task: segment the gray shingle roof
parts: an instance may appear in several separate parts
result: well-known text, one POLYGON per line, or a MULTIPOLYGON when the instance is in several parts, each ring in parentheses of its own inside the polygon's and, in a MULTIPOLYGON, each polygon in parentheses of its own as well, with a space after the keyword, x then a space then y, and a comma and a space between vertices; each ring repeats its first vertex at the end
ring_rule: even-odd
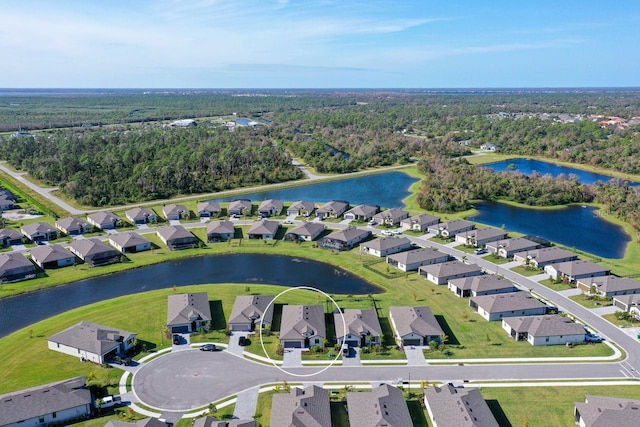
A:
POLYGON ((357 216, 361 216, 369 218, 376 214, 380 208, 378 206, 374 205, 361 204, 345 212, 345 215, 351 213, 357 216))
POLYGON ((401 224, 405 224, 410 225, 417 224, 422 227, 431 225, 436 224, 440 221, 439 217, 427 214, 419 214, 403 220, 402 219, 401 224))
POLYGON ((363 239, 370 235, 370 231, 366 230, 359 229, 354 227, 351 227, 346 229, 333 232, 325 238, 340 241, 345 243, 351 241, 355 239, 363 239))
POLYGON ((48 233, 56 231, 55 227, 50 224, 41 222, 37 222, 22 226, 21 229, 25 234, 32 235, 39 232, 44 233, 48 233))
POLYGON ((234 234, 235 230, 233 222, 229 221, 212 221, 207 223, 206 228, 207 234, 234 234))
POLYGON ((421 248, 394 254, 389 256, 388 258, 395 261, 406 265, 420 262, 424 262, 429 260, 433 260, 445 257, 449 258, 448 255, 433 248, 421 248))
POLYGON ((19 239, 23 237, 22 236, 17 230, 13 229, 0 229, 0 239, 4 238, 8 238, 11 240, 19 239))
POLYGON ((345 309, 343 313, 347 330, 346 334, 343 328, 342 316, 338 313, 334 313, 334 321, 336 332, 336 336, 339 338, 343 337, 348 334, 359 336, 363 335, 382 336, 382 331, 377 314, 375 309, 345 309))
MULTIPOLYGON (((273 295, 241 295, 236 297, 235 301, 228 323, 249 323, 253 320, 259 321, 262 317, 268 305, 273 301, 274 297, 273 295)), ((271 323, 273 316, 273 303, 264 317, 264 323, 271 323)))
POLYGON ((74 240, 70 246, 75 253, 82 258, 93 256, 101 254, 112 254, 116 252, 113 248, 109 246, 97 238, 92 238, 88 239, 74 240))
POLYGON ((57 227, 64 231, 72 229, 81 228, 85 228, 91 225, 89 222, 73 217, 69 217, 56 220, 57 227))
POLYGON ((121 233, 110 235, 109 240, 114 243, 123 248, 132 247, 144 244, 151 242, 145 238, 134 232, 128 232, 126 233, 121 233))
POLYGON ((144 220, 148 218, 156 216, 154 212, 148 208, 144 207, 137 207, 129 210, 125 212, 125 216, 132 221, 137 221, 144 220))
POLYGON ((420 267, 419 270, 423 271, 436 277, 446 277, 454 275, 476 272, 477 271, 481 271, 481 268, 475 264, 467 264, 460 261, 450 261, 448 262, 425 266, 420 267))
POLYGON ((86 321, 82 321, 48 338, 48 341, 87 351, 94 354, 103 355, 118 347, 123 340, 125 341, 136 334, 125 330, 121 330, 95 323, 86 321))
POLYGON ((151 418, 146 418, 138 421, 129 423, 129 422, 120 421, 116 420, 112 420, 106 423, 104 427, 166 427, 169 425, 164 422, 156 418, 150 417, 151 418))
POLYGON ((325 337, 326 333, 324 310, 322 305, 283 305, 279 337, 282 340, 301 340, 309 336, 315 335, 325 337))
POLYGON ((239 199, 230 202, 228 208, 228 212, 244 210, 251 211, 252 207, 252 204, 250 200, 244 199, 239 199))
POLYGON ((296 201, 287 209, 290 210, 297 210, 295 211, 303 210, 309 212, 313 211, 315 209, 315 205, 313 202, 305 201, 296 201))
POLYGON ((294 388, 288 393, 277 393, 273 395, 270 425, 274 427, 332 427, 329 396, 329 392, 322 388, 314 385, 302 389, 298 388, 294 388))
POLYGON ((410 307, 412 306, 401 306, 399 307, 390 307, 390 314, 396 327, 397 334, 401 337, 413 333, 423 336, 439 336, 445 334, 437 321, 430 308, 426 306, 410 307))
POLYGON ((600 273, 603 272, 609 272, 609 269, 593 262, 585 260, 577 260, 571 261, 564 262, 557 264, 552 264, 553 268, 557 271, 568 276, 574 277, 579 275, 600 273))
POLYGON ((369 392, 347 392, 347 403, 350 423, 351 427, 372 427, 377 426, 400 427, 412 427, 413 425, 407 405, 401 390, 387 384, 376 387, 369 392))
POLYGON ((318 213, 337 212, 343 212, 349 205, 347 202, 334 200, 329 202, 325 204, 319 208, 317 210, 318 213))
POLYGON ((573 256, 577 258, 577 255, 567 250, 565 250, 554 246, 521 252, 515 254, 520 257, 525 257, 528 259, 535 259, 539 264, 551 262, 556 260, 568 258, 573 256))
POLYGON ((375 239, 362 245, 363 247, 375 250, 382 251, 388 250, 394 248, 410 245, 411 241, 406 237, 402 237, 390 236, 392 237, 387 237, 375 239))
POLYGON ((101 211, 97 212, 91 213, 87 215, 87 219, 96 224, 101 225, 110 225, 120 220, 118 216, 110 212, 101 211))
POLYGON ((179 204, 171 204, 163 207, 163 210, 162 208, 164 214, 167 218, 171 216, 183 216, 187 214, 189 212, 187 208, 183 205, 179 204))
POLYGON ((159 227, 156 232, 163 240, 168 241, 175 239, 190 238, 195 238, 193 234, 180 225, 176 225, 174 226, 169 226, 159 227))
POLYGON ((440 387, 432 386, 425 388, 425 399, 436 424, 445 427, 449 426, 462 427, 499 427, 499 425, 483 397, 478 389, 471 389, 457 388, 449 384, 440 387))
POLYGON ((23 269, 36 271, 35 266, 23 255, 19 253, 14 253, 11 252, 7 253, 0 253, 0 275, 6 271, 18 269, 22 270, 23 269))
POLYGON ((509 317, 502 320, 514 330, 520 333, 527 333, 534 337, 558 336, 575 335, 585 334, 584 326, 574 322, 567 318, 557 315, 542 315, 538 316, 509 317))
POLYGON ((173 295, 169 295, 168 300, 168 304, 167 325, 180 325, 190 323, 195 320, 209 321, 212 319, 208 295, 205 291, 198 293, 189 293, 173 295))
POLYGON ((263 219, 253 223, 248 232, 249 235, 275 235, 279 228, 279 221, 274 221, 263 219))
POLYGON ((455 235, 461 230, 467 229, 469 227, 474 227, 475 225, 474 223, 464 220, 458 219, 460 220, 454 220, 434 225, 433 228, 436 228, 440 230, 447 230, 450 235, 455 235))
POLYGON ((455 279, 450 280, 450 283, 460 290, 470 290, 474 292, 483 292, 513 288, 514 284, 507 279, 492 274, 486 275, 455 279))
POLYGON ((617 427, 638 425, 638 414, 640 411, 640 400, 635 400, 623 398, 617 398, 602 396, 586 395, 584 403, 576 401, 575 405, 586 427, 617 427))
POLYGON ((212 213, 216 213, 221 211, 221 208, 219 203, 215 201, 204 201, 206 202, 201 202, 197 204, 197 208, 198 212, 206 211, 212 213))
POLYGON ((52 245, 34 247, 31 251, 31 256, 33 260, 43 264, 70 258, 75 258, 73 254, 67 250, 60 244, 56 244, 52 245))
POLYGON ((377 220, 383 221, 387 220, 396 223, 408 216, 408 212, 404 210, 396 208, 385 210, 376 214, 373 218, 377 220))
POLYGON ((539 247, 540 244, 524 238, 519 237, 515 238, 511 238, 493 242, 488 245, 492 247, 504 248, 510 252, 518 252, 522 250, 526 250, 528 248, 539 247))
POLYGON ((218 420, 209 416, 198 418, 193 422, 193 427, 257 427, 257 423, 256 420, 239 419, 223 420, 218 420))
POLYGON ((292 234, 304 236, 311 236, 325 229, 325 227, 323 224, 315 222, 306 222, 298 226, 287 232, 287 234, 292 234))
POLYGON ((489 227, 488 228, 476 229, 467 231, 460 234, 468 238, 472 238, 477 241, 480 241, 488 239, 497 238, 501 238, 507 235, 505 231, 489 227))
POLYGON ((523 292, 519 291, 510 293, 480 296, 471 298, 471 302, 473 302, 484 309, 487 313, 499 313, 511 311, 540 308, 546 307, 545 305, 537 299, 532 296, 527 292, 523 292))
POLYGON ((282 200, 271 199, 267 199, 260 203, 258 210, 259 212, 268 211, 272 211, 281 212, 283 208, 283 204, 282 200))
POLYGON ((581 282, 590 285, 594 285, 597 287, 598 291, 607 293, 611 292, 632 291, 640 289, 640 282, 628 278, 609 275, 605 276, 579 280, 581 282))

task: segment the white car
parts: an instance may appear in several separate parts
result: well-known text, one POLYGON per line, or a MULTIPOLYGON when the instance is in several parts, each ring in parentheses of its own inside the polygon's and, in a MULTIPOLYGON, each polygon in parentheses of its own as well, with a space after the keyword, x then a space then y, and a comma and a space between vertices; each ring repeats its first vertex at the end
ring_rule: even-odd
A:
POLYGON ((292 224, 294 223, 293 220, 289 219, 287 219, 282 222, 285 224, 292 224))
POLYGON ((394 233, 392 231, 388 230, 382 230, 381 234, 385 236, 392 236, 394 233))

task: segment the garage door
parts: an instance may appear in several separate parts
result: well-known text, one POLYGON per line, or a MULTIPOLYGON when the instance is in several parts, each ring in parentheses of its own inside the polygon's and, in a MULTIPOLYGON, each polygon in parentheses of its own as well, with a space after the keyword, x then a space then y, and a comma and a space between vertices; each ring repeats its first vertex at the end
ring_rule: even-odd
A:
POLYGON ((406 339, 403 341, 404 345, 410 346, 412 345, 417 346, 422 345, 422 343, 420 339, 406 339))
POLYGON ((283 347, 286 348, 302 348, 302 343, 299 341, 285 341, 283 347))
POLYGON ((186 326, 176 326, 172 327, 172 333, 189 333, 188 326, 184 325, 186 326))
POLYGON ((358 347, 359 345, 359 341, 357 340, 347 340, 346 343, 349 346, 354 347, 358 347))
POLYGON ((614 305, 622 310, 626 311, 627 309, 627 305, 624 303, 614 298, 614 305))

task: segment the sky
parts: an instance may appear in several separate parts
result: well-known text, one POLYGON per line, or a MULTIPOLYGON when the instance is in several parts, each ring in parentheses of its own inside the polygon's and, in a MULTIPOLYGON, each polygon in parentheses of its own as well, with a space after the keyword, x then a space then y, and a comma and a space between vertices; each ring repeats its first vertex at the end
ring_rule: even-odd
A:
POLYGON ((550 87, 640 87, 640 0, 618 0, 611 2, 584 0, 472 0, 449 1, 415 0, 133 0, 0 0, 0 87, 9 88, 471 88, 550 87))

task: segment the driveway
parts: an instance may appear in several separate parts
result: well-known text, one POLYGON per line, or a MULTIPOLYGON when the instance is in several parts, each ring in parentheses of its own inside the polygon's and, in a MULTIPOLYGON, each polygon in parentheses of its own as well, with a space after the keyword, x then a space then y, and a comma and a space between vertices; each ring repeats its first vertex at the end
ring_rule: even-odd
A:
POLYGON ((343 360, 342 367, 358 367, 362 366, 360 355, 360 349, 356 347, 349 347, 349 353, 350 351, 349 357, 342 357, 342 362, 343 360))
POLYGON ((250 332, 233 332, 230 338, 229 345, 228 343, 227 351, 234 354, 238 356, 242 356, 244 351, 244 347, 239 345, 239 337, 242 336, 247 338, 250 332))
POLYGON ((304 349, 300 349, 292 348, 284 350, 283 358, 283 362, 282 367, 285 368, 298 367, 302 367, 302 352, 308 350, 304 349))
POLYGON ((423 366, 427 364, 424 356, 423 349, 425 347, 419 346, 403 346, 406 358, 408 362, 408 366, 423 366))
POLYGON ((257 403, 259 392, 260 387, 256 386, 247 390, 245 390, 237 394, 237 399, 234 410, 233 414, 234 418, 239 419, 253 419, 256 411, 257 403))
POLYGON ((557 292, 561 295, 566 296, 564 297, 569 297, 579 295, 583 292, 579 289, 575 288, 571 288, 571 289, 564 290, 557 292))
POLYGON ((619 308, 613 305, 609 306, 606 306, 592 309, 591 311, 601 316, 607 314, 612 314, 620 310, 619 308))

